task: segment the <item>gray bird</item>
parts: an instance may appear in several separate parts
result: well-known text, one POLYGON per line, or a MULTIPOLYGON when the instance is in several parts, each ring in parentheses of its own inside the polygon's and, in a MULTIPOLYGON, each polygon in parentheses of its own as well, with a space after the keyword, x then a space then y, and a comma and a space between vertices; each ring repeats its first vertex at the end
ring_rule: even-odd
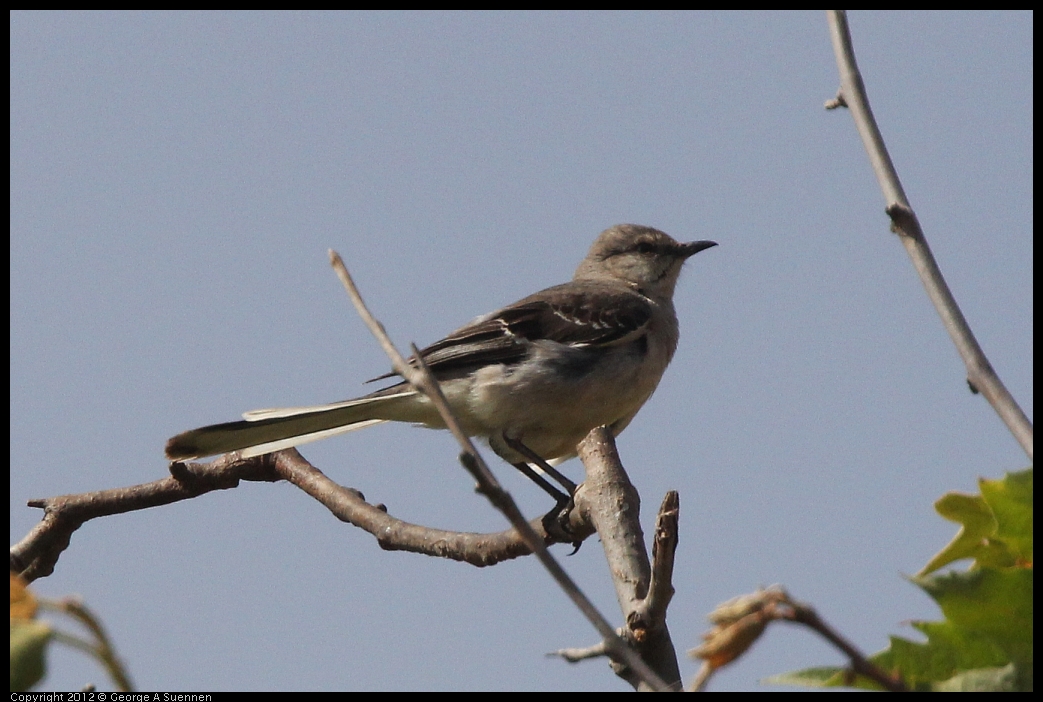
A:
MULTIPOLYGON (((716 244, 711 241, 680 243, 658 229, 623 223, 600 233, 570 282, 551 287, 473 321, 420 352, 439 383, 464 432, 485 439, 496 454, 519 467, 539 456, 553 466, 576 455, 578 444, 592 428, 606 424, 618 436, 654 392, 678 344, 678 324, 672 300, 681 267, 689 257, 716 244)), ((173 461, 238 451, 248 458, 388 421, 408 422, 434 428, 446 426, 428 399, 404 382, 354 399, 321 406, 257 410, 245 413, 243 421, 212 425, 181 433, 167 441, 166 456, 173 461)))

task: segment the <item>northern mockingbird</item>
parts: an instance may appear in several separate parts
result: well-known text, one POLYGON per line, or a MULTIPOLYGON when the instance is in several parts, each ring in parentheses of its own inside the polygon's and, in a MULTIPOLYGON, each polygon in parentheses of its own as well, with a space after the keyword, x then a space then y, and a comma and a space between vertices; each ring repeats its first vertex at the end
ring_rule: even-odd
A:
MULTIPOLYGON (((495 453, 520 468, 537 456, 554 465, 576 455, 577 445, 593 427, 608 425, 616 436, 626 427, 655 390, 678 344, 678 325, 672 299, 681 268, 688 257, 717 244, 711 241, 681 243, 653 228, 623 223, 601 232, 569 283, 553 286, 474 321, 419 352, 435 376, 465 433, 486 439, 495 453)), ((244 420, 192 429, 168 440, 165 454, 173 461, 238 451, 248 458, 388 421, 409 422, 434 428, 446 427, 429 400, 404 382, 359 398, 322 406, 258 410, 244 413, 244 420)))

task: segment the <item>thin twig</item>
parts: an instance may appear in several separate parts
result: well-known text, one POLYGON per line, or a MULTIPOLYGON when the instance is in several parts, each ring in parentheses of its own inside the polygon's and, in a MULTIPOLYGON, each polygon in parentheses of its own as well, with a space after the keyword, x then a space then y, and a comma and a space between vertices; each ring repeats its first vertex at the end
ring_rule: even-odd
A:
POLYGON ((42 604, 62 612, 79 621, 90 631, 94 639, 94 643, 85 642, 77 637, 66 634, 60 637, 64 642, 76 647, 97 658, 109 673, 117 689, 121 691, 133 691, 133 685, 123 663, 118 657, 110 640, 100 622, 81 600, 72 596, 58 600, 40 600, 42 604))
POLYGON ((713 674, 717 669, 708 662, 704 661, 701 666, 688 689, 689 692, 704 692, 713 674))
POLYGON ((575 663, 584 660, 601 657, 608 655, 607 648, 604 641, 585 648, 566 648, 545 654, 549 657, 558 657, 570 663, 575 663))
POLYGON ((774 621, 786 621, 801 624, 812 629, 844 653, 849 658, 851 670, 875 682, 889 691, 907 691, 907 687, 899 675, 892 675, 878 667, 854 646, 825 623, 810 605, 793 600, 783 588, 775 586, 746 595, 740 596, 719 605, 708 617, 715 627, 703 636, 703 644, 689 652, 692 657, 703 660, 704 664, 690 689, 703 689, 713 673, 743 655, 763 634, 768 624, 774 621))
POLYGON ((545 545, 525 519, 509 494, 500 485, 469 438, 459 426, 437 382, 414 347, 414 357, 419 367, 410 366, 394 346, 380 322, 370 313, 339 255, 330 249, 330 262, 348 293, 357 311, 390 358, 395 372, 424 394, 438 410, 443 420, 462 448, 461 461, 478 483, 478 489, 502 512, 569 597, 599 632, 614 655, 622 659, 643 681, 654 689, 665 690, 670 688, 615 631, 547 550, 545 545))
POLYGON ((648 594, 645 600, 648 619, 655 621, 665 621, 667 608, 674 594, 672 579, 678 536, 679 494, 675 491, 669 491, 663 500, 657 518, 652 550, 652 564, 648 594))
POLYGON ((1033 429, 1031 423, 997 375, 978 343, 946 283, 929 247, 916 215, 907 199, 872 112, 862 78, 857 66, 845 10, 830 10, 827 15, 841 82, 837 97, 826 103, 827 110, 843 106, 849 107, 886 201, 885 210, 892 220, 892 230, 898 234, 919 275, 922 282, 966 366, 968 382, 973 393, 982 392, 1032 461, 1033 455, 1033 429))
POLYGON ((826 623, 811 606, 803 603, 789 600, 775 604, 775 608, 778 612, 779 618, 808 626, 845 654, 848 658, 853 671, 876 682, 890 692, 907 692, 908 688, 899 676, 889 674, 870 661, 864 654, 826 623))

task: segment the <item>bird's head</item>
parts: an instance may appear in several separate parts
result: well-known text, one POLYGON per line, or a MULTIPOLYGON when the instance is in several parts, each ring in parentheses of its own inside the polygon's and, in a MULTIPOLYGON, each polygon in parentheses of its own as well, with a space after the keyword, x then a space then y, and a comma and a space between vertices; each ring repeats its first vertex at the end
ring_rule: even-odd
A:
POLYGON ((716 245, 714 241, 679 242, 660 230, 645 226, 630 224, 620 224, 607 229, 599 235, 574 275, 574 280, 619 280, 654 298, 671 299, 681 269, 685 261, 694 254, 716 245))

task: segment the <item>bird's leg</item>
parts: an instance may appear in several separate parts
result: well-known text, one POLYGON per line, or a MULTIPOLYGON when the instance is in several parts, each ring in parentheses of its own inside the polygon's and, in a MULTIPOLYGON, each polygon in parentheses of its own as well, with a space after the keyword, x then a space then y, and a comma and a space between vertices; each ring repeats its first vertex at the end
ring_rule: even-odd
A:
POLYGON ((551 496, 559 506, 569 503, 571 497, 554 486, 542 476, 531 468, 527 463, 522 462, 512 464, 512 465, 551 496))
MULTIPOLYGON (((565 488, 570 498, 576 493, 577 485, 550 465, 541 457, 520 441, 509 437, 504 431, 502 438, 509 448, 523 455, 548 475, 555 479, 561 487, 565 488)), ((559 496, 561 493, 549 485, 546 480, 539 476, 525 463, 518 463, 514 466, 547 491, 550 486, 559 496)))
POLYGON ((508 447, 526 457, 554 479, 567 490, 568 494, 562 492, 556 488, 526 462, 512 463, 516 468, 555 499, 556 507, 543 518, 544 527, 548 534, 561 534, 573 542, 574 549, 573 554, 579 550, 582 540, 573 539, 569 516, 574 507, 574 496, 578 486, 551 466, 541 457, 520 441, 510 438, 505 433, 501 435, 508 447))

